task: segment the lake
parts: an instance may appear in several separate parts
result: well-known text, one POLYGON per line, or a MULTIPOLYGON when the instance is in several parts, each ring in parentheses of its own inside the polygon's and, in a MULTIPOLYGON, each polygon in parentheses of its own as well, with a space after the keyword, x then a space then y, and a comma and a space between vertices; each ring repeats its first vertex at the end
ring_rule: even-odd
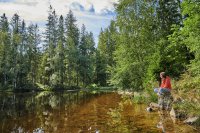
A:
POLYGON ((170 117, 168 112, 159 111, 153 112, 148 112, 144 109, 148 106, 147 105, 135 104, 131 102, 130 98, 122 98, 118 93, 114 92, 97 92, 93 93, 85 92, 71 92, 67 91, 57 92, 47 92, 42 92, 20 93, 0 93, 0 132, 3 133, 44 133, 112 133, 144 133, 148 132, 151 133, 162 132, 193 133, 198 132, 190 126, 183 124, 180 122, 174 122, 170 117))

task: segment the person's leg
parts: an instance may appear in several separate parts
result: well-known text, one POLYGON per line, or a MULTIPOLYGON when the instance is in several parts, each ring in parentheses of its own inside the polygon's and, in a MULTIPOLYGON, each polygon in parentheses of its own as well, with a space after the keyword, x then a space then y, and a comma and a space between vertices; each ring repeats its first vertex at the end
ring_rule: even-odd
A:
POLYGON ((170 93, 170 90, 166 88, 161 88, 160 91, 159 95, 160 93, 160 95, 163 94, 170 93))
POLYGON ((163 98, 160 99, 162 100, 161 104, 160 104, 162 109, 168 109, 169 103, 168 105, 169 101, 168 103, 169 99, 169 97, 171 94, 169 89, 165 88, 161 88, 160 91, 159 95, 163 98))

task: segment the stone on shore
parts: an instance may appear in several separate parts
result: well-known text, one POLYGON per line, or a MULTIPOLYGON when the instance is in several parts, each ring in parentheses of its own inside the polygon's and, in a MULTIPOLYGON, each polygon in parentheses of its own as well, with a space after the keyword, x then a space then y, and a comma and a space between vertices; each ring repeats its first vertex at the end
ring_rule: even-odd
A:
POLYGON ((195 124, 199 119, 200 118, 196 116, 194 117, 190 117, 185 120, 184 119, 184 123, 191 124, 195 124))
POLYGON ((156 103, 152 102, 149 104, 151 108, 159 108, 159 105, 156 103))

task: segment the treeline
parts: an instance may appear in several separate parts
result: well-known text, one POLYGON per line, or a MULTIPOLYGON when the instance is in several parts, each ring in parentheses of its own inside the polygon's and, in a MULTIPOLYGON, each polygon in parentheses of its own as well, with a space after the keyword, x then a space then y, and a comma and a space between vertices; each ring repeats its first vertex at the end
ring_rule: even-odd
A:
POLYGON ((84 24, 80 30, 78 29, 76 22, 77 21, 71 10, 64 18, 62 15, 58 17, 55 10, 50 6, 49 8, 47 21, 46 26, 46 31, 43 33, 39 32, 38 24, 31 24, 27 26, 24 20, 22 20, 18 14, 15 14, 9 22, 5 14, 2 15, 0 19, 0 89, 29 89, 37 87, 43 88, 56 89, 69 87, 76 86, 81 86, 85 87, 96 81, 97 81, 96 70, 96 53, 95 44, 93 36, 93 33, 86 31, 84 24))
POLYGON ((119 2, 115 7, 117 15, 115 21, 112 21, 109 27, 101 31, 99 38, 99 42, 97 50, 100 58, 101 58, 101 65, 102 79, 104 79, 105 83, 109 83, 126 89, 143 90, 144 88, 151 87, 150 84, 154 81, 159 79, 159 72, 166 71, 169 75, 175 79, 180 79, 183 75, 187 75, 188 79, 192 81, 190 86, 184 81, 186 85, 185 87, 196 87, 200 85, 200 40, 200 3, 195 0, 152 0, 148 1, 144 0, 119 0, 119 2))

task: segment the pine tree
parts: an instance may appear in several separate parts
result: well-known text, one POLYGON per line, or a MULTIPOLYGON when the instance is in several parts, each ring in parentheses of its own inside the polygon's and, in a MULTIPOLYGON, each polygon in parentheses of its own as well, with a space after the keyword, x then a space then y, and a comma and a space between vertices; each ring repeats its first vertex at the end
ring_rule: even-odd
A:
POLYGON ((20 70, 19 58, 19 54, 18 52, 20 44, 22 39, 21 38, 20 32, 21 26, 22 25, 21 22, 19 15, 15 14, 14 13, 14 17, 13 15, 11 22, 12 30, 12 36, 11 49, 10 53, 9 53, 11 57, 9 58, 11 59, 10 62, 11 66, 10 70, 11 74, 10 76, 12 77, 10 77, 12 84, 13 88, 16 89, 18 84, 17 82, 18 80, 18 74, 20 70))
MULTIPOLYGON (((184 68, 182 67, 182 63, 177 60, 168 60, 173 56, 174 56, 174 49, 169 45, 170 43, 168 40, 168 36, 172 34, 174 29, 173 30, 173 25, 178 25, 176 26, 181 27, 182 25, 182 20, 180 4, 180 0, 159 0, 158 3, 158 5, 156 9, 157 13, 159 27, 158 27, 160 31, 158 35, 160 36, 160 45, 158 49, 160 49, 160 66, 159 71, 165 71, 171 75, 172 76, 178 76, 180 73, 184 68), (176 71, 179 70, 181 71, 176 71)), ((177 51, 181 51, 183 50, 185 51, 187 49, 183 48, 186 46, 181 46, 176 48, 177 51)), ((182 53, 179 54, 182 55, 182 53)))
POLYGON ((79 53, 80 51, 79 60, 79 71, 82 81, 84 85, 85 86, 89 85, 92 81, 94 76, 94 56, 95 50, 94 45, 95 45, 92 33, 88 33, 86 30, 85 25, 82 25, 80 36, 80 40, 79 53))
POLYGON ((56 78, 56 84, 60 86, 61 87, 63 87, 64 80, 65 70, 65 43, 64 28, 64 20, 62 14, 59 19, 58 30, 58 42, 57 46, 58 45, 55 51, 55 54, 56 52, 54 59, 55 57, 55 67, 56 65, 54 77, 56 78))
POLYGON ((26 83, 23 81, 26 81, 26 76, 28 72, 28 67, 27 67, 28 65, 25 58, 27 41, 27 34, 25 21, 23 20, 21 24, 21 26, 19 32, 19 33, 21 40, 18 47, 19 51, 18 56, 18 77, 17 81, 18 85, 19 86, 21 87, 25 85, 24 83, 26 83))
POLYGON ((8 20, 5 13, 1 16, 0 23, 0 30, 3 32, 8 32, 9 30, 9 25, 8 20))
POLYGON ((107 51, 107 47, 105 41, 106 43, 106 37, 104 31, 103 32, 102 28, 99 36, 99 40, 97 49, 96 58, 96 83, 102 86, 107 86, 107 79, 108 81, 107 74, 106 70, 107 68, 107 54, 106 56, 107 51))
POLYGON ((1 16, 0 21, 0 69, 1 81, 1 85, 6 88, 8 84, 9 72, 10 65, 9 62, 8 56, 10 48, 10 35, 11 37, 9 30, 9 25, 8 20, 5 14, 5 13, 1 16))
POLYGON ((100 69, 101 67, 101 70, 97 70, 101 72, 97 72, 101 78, 98 80, 103 79, 104 79, 104 83, 102 82, 99 84, 106 85, 108 81, 111 77, 111 75, 113 68, 115 65, 114 56, 114 52, 116 48, 116 43, 117 37, 116 39, 117 32, 114 21, 111 21, 110 25, 109 27, 104 30, 106 31, 101 31, 99 38, 99 42, 97 50, 99 51, 99 56, 102 56, 97 58, 100 59, 101 64, 99 64, 98 69, 100 69), (102 68, 104 65, 105 68, 102 68))
POLYGON ((70 10, 65 20, 66 34, 66 40, 67 46, 66 44, 67 60, 67 75, 68 85, 70 86, 74 85, 78 86, 79 82, 78 81, 78 60, 79 56, 78 54, 79 36, 79 32, 78 28, 76 24, 76 20, 77 21, 73 14, 71 10, 70 10))
POLYGON ((157 11, 158 18, 160 25, 160 30, 162 31, 161 33, 163 37, 167 37, 167 35, 170 35, 172 33, 171 28, 172 25, 175 24, 181 25, 180 24, 182 23, 182 19, 180 6, 180 0, 158 0, 160 1, 156 1, 158 2, 157 11))
POLYGON ((26 59, 29 65, 27 67, 29 71, 27 75, 29 82, 34 85, 36 83, 37 79, 37 73, 39 61, 39 50, 38 45, 40 44, 41 40, 41 38, 39 32, 39 27, 36 25, 30 24, 27 29, 28 34, 27 37, 27 47, 26 45, 27 53, 27 59, 26 59))
POLYGON ((45 48, 45 52, 42 57, 46 59, 42 60, 47 62, 43 62, 43 71, 47 71, 45 72, 41 72, 42 75, 41 75, 44 79, 48 79, 46 80, 45 81, 46 85, 47 85, 52 87, 54 84, 53 82, 54 78, 54 74, 56 66, 55 65, 55 58, 54 60, 55 54, 55 48, 57 47, 58 33, 58 23, 57 16, 55 10, 54 11, 52 7, 50 4, 49 11, 48 20, 47 20, 45 36, 45 44, 46 42, 45 48), (48 77, 45 77, 46 76, 48 77))
POLYGON ((95 61, 96 51, 94 39, 93 34, 94 33, 90 32, 86 34, 87 52, 86 50, 87 56, 86 55, 87 59, 87 70, 88 68, 87 72, 88 78, 87 77, 88 81, 87 79, 86 82, 87 80, 86 85, 88 85, 94 82, 95 70, 95 61))
POLYGON ((80 51, 79 61, 80 65, 78 66, 80 66, 80 70, 79 72, 82 79, 84 85, 86 85, 87 73, 87 62, 86 51, 87 49, 86 44, 87 46, 86 41, 86 30, 85 25, 82 25, 81 30, 80 36, 80 40, 79 53, 80 51))

